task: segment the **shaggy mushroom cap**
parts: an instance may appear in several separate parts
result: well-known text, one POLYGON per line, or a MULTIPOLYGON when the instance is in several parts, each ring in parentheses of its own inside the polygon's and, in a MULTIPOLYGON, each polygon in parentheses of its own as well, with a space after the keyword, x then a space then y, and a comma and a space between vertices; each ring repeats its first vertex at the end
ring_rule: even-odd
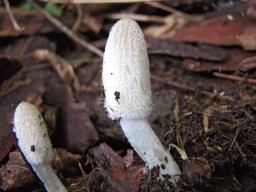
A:
POLYGON ((151 91, 150 75, 149 66, 149 62, 146 44, 144 38, 144 36, 139 26, 134 20, 126 18, 120 20, 112 27, 105 49, 103 61, 103 69, 102 76, 105 94, 105 109, 107 110, 109 117, 113 120, 122 118, 126 119, 145 118, 152 112, 151 91))
POLYGON ((181 173, 179 167, 168 152, 164 148, 157 136, 152 129, 147 119, 152 110, 150 76, 148 55, 146 45, 143 34, 139 26, 135 21, 126 18, 119 21, 112 27, 106 46, 103 61, 103 69, 102 76, 105 95, 105 107, 109 116, 113 120, 118 119, 123 130, 130 143, 134 149, 145 162, 149 169, 159 168, 159 178, 170 177, 170 181, 175 185, 181 173))
POLYGON ((26 102, 22 102, 17 106, 14 117, 14 126, 13 131, 16 132, 16 136, 18 140, 18 144, 28 162, 35 165, 42 164, 46 162, 51 162, 53 157, 53 153, 51 143, 48 134, 46 126, 43 118, 35 106, 31 104, 26 102))

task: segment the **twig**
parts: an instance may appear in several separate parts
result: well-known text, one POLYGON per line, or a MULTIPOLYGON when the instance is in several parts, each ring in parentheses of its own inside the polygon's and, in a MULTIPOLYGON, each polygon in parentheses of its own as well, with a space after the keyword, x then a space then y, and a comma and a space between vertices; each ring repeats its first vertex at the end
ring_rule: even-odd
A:
POLYGON ((211 98, 212 98, 216 97, 224 100, 234 101, 233 100, 231 97, 223 96, 217 93, 212 93, 207 91, 201 90, 197 90, 193 88, 183 84, 180 84, 180 83, 169 80, 166 80, 158 76, 152 75, 151 74, 151 79, 156 81, 161 82, 174 87, 180 89, 187 91, 193 92, 197 92, 197 91, 201 94, 211 98))
POLYGON ((175 119, 176 131, 175 129, 176 133, 176 140, 180 147, 181 145, 183 150, 184 148, 182 142, 182 141, 180 133, 180 112, 179 103, 179 99, 177 96, 175 99, 175 106, 173 110, 175 119))
POLYGON ((193 16, 188 14, 175 9, 171 7, 165 5, 158 2, 147 2, 145 3, 156 8, 169 12, 177 16, 183 17, 184 18, 188 20, 192 20, 199 21, 202 19, 200 16, 193 16))
MULTIPOLYGON (((53 3, 127 3, 144 2, 150 2, 155 0, 39 0, 41 1, 53 3)), ((169 0, 157 0, 160 1, 171 1, 169 0)))
POLYGON ((31 84, 32 80, 30 79, 24 79, 26 80, 21 80, 17 81, 11 86, 7 89, 4 89, 6 90, 0 92, 0 98, 4 96, 5 96, 11 92, 12 92, 17 89, 23 86, 31 84))
POLYGON ((114 14, 109 14, 108 13, 107 18, 112 19, 117 19, 126 18, 128 17, 137 21, 147 22, 164 23, 165 23, 165 17, 154 16, 148 15, 139 14, 129 13, 112 13, 114 14))
POLYGON ((46 49, 39 49, 34 52, 34 57, 40 61, 49 61, 49 62, 60 78, 63 82, 68 84, 70 85, 78 92, 82 91, 84 88, 77 77, 71 64, 70 64, 65 60, 59 56, 52 52, 46 49))
POLYGON ((216 72, 214 72, 213 75, 217 77, 230 80, 237 81, 242 81, 247 82, 251 84, 256 84, 256 79, 249 78, 237 76, 235 75, 230 75, 222 73, 216 72))
POLYGON ((25 27, 20 27, 15 18, 13 14, 8 0, 4 0, 5 7, 9 16, 10 19, 15 30, 20 31, 21 31, 25 29, 25 27))
POLYGON ((77 4, 75 4, 77 11, 77 18, 73 26, 72 27, 72 31, 77 31, 77 30, 79 27, 83 18, 83 12, 81 6, 77 4))
POLYGON ((64 25, 58 20, 45 11, 36 3, 32 1, 30 2, 33 3, 34 7, 38 9, 52 24, 64 33, 71 39, 76 43, 92 52, 101 57, 103 57, 103 52, 99 49, 86 41, 78 36, 77 34, 68 28, 64 25))

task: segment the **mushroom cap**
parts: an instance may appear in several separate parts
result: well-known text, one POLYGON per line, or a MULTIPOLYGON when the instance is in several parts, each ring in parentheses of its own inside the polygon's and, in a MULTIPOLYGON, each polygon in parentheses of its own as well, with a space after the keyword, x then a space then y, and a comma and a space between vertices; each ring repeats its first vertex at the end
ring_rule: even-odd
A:
POLYGON ((127 119, 133 119, 144 118, 150 115, 152 110, 151 93, 150 73, 149 68, 149 62, 146 44, 143 34, 138 24, 131 19, 125 18, 117 22, 112 28, 108 38, 103 59, 103 69, 102 76, 105 95, 105 108, 107 111, 110 118, 114 120, 122 118, 127 119))
POLYGON ((29 103, 25 102, 21 102, 16 108, 14 116, 14 126, 13 131, 16 132, 16 135, 20 149, 28 162, 33 165, 37 165, 51 162, 53 157, 53 153, 51 144, 47 130, 47 128, 43 118, 40 113, 35 106, 29 103))

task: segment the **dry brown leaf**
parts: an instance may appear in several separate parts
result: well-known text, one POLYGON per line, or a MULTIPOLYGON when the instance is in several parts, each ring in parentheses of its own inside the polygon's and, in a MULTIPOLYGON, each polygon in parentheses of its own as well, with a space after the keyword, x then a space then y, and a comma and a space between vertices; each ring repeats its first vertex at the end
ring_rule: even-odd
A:
MULTIPOLYGON (((4 190, 12 190, 17 188, 20 187, 34 183, 36 181, 36 177, 35 176, 24 160, 20 152, 17 150, 18 151, 11 152, 9 155, 9 159, 7 163, 0 168, 0 175, 1 183, 0 188, 4 190)), ((71 166, 74 169, 78 168, 77 167, 77 162, 81 157, 82 156, 70 153, 63 149, 54 149, 54 158, 52 164, 54 168, 58 171, 68 170, 71 166)))

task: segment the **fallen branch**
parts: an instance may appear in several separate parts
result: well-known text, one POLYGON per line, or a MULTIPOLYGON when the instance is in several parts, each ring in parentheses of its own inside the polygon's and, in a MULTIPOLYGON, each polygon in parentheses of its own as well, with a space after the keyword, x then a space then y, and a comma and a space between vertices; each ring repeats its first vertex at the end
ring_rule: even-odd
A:
MULTIPOLYGON (((84 3, 128 3, 145 2, 151 2, 155 0, 39 0, 41 1, 53 3, 81 3, 81 4, 84 3)), ((157 0, 160 1, 170 1, 168 0, 157 0)))
POLYGON ((84 89, 84 88, 80 82, 74 71, 73 66, 70 64, 65 60, 59 56, 54 53, 49 51, 50 50, 43 49, 39 49, 34 52, 34 57, 40 61, 49 61, 52 67, 56 72, 62 81, 67 84, 72 86, 77 92, 79 92, 84 89))
POLYGON ((101 57, 103 56, 103 52, 99 49, 88 42, 81 38, 74 32, 64 25, 58 20, 45 11, 37 4, 33 2, 32 2, 35 8, 37 8, 52 24, 64 33, 71 39, 76 43, 81 46, 87 49, 97 55, 101 57))
POLYGON ((150 2, 146 2, 146 4, 159 9, 169 12, 179 17, 182 17, 186 19, 187 20, 194 21, 198 21, 202 20, 202 17, 198 16, 189 15, 189 14, 182 12, 166 5, 162 4, 158 2, 148 1, 150 2))
POLYGON ((24 30, 26 28, 24 27, 20 27, 15 18, 13 14, 8 0, 3 0, 3 1, 5 5, 5 7, 10 19, 15 30, 20 31, 24 30))
POLYGON ((232 75, 216 72, 214 72, 213 75, 217 77, 230 80, 237 81, 242 81, 252 84, 256 84, 256 79, 249 78, 237 76, 236 75, 232 75))

